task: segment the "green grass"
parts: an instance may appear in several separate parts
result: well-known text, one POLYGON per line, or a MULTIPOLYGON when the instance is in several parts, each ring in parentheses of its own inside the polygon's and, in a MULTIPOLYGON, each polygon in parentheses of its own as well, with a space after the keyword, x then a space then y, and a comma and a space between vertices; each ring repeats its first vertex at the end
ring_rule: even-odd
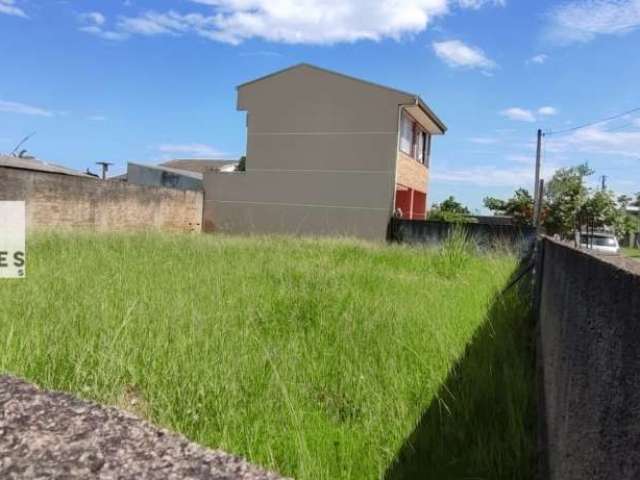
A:
POLYGON ((640 249, 634 248, 622 248, 622 253, 626 256, 632 258, 634 258, 640 260, 640 249))
POLYGON ((528 311, 524 300, 512 294, 496 297, 517 265, 513 257, 502 254, 474 256, 459 237, 442 251, 366 244, 357 241, 136 234, 118 235, 40 235, 29 239, 27 279, 3 281, 0 290, 0 370, 25 377, 43 386, 73 392, 85 398, 129 407, 158 424, 179 431, 194 441, 240 454, 261 465, 301 479, 335 479, 412 478, 409 472, 421 469, 424 478, 530 478, 532 444, 531 369, 528 332, 528 311), (419 448, 429 452, 424 461, 410 453, 419 448))

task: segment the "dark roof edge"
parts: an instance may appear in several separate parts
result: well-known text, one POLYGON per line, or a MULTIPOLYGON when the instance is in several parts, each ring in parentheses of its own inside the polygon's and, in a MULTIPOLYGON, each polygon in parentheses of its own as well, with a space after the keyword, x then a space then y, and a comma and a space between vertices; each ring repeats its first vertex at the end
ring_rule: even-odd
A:
POLYGON ((416 95, 416 102, 420 107, 434 122, 441 130, 443 134, 449 129, 444 123, 430 108, 422 99, 422 98, 416 95))

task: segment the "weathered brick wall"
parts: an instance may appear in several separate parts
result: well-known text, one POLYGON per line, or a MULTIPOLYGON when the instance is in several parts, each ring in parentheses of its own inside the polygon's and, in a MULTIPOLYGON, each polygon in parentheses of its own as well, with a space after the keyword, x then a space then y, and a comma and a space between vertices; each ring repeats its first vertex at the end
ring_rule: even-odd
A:
POLYGON ((426 192, 428 179, 428 169, 411 157, 402 152, 398 152, 397 173, 397 183, 421 192, 426 192))
POLYGON ((187 191, 156 187, 133 185, 122 182, 103 181, 95 179, 6 168, 0 168, 0 200, 26 200, 27 226, 28 230, 54 228, 82 228, 100 231, 137 230, 154 229, 172 231, 201 231, 203 197, 201 192, 187 191))

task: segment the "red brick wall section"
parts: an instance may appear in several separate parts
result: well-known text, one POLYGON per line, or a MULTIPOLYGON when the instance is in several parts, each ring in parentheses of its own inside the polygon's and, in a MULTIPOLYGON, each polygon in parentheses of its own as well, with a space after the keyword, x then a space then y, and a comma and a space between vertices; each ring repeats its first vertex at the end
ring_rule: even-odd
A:
POLYGON ((186 231, 201 231, 203 197, 202 192, 133 185, 125 182, 107 181, 64 175, 6 168, 0 168, 0 200, 26 200, 28 230, 47 229, 85 229, 101 231, 143 230, 186 231))
POLYGON ((426 216, 426 194, 415 190, 414 194, 413 213, 413 219, 418 220, 425 220, 426 216))
POLYGON ((395 212, 399 209, 401 210, 403 219, 411 219, 411 189, 405 189, 403 190, 397 190, 396 193, 395 212))

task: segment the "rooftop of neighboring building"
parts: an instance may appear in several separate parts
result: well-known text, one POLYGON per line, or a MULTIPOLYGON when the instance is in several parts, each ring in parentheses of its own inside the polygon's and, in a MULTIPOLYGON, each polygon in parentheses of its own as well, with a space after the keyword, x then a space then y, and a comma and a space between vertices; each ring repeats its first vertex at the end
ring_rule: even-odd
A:
POLYGON ((0 167, 41 172, 83 177, 91 178, 95 178, 95 177, 84 172, 75 170, 59 165, 43 161, 30 156, 12 156, 0 154, 0 167))
POLYGON ((225 167, 234 166, 238 164, 238 160, 228 159, 173 159, 159 164, 160 167, 171 168, 186 171, 184 170, 202 174, 208 171, 214 171, 219 170, 225 167))

